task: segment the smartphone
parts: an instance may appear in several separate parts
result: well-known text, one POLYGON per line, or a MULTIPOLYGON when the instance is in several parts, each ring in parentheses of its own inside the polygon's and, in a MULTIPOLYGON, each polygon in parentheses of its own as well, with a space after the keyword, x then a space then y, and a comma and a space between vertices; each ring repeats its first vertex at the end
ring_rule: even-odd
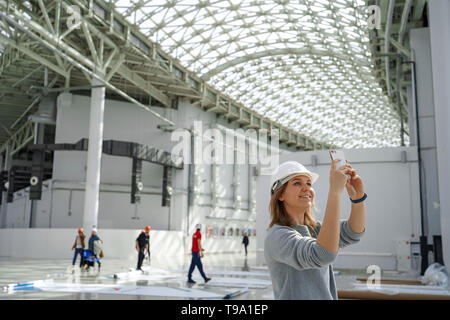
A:
POLYGON ((340 168, 342 166, 346 164, 346 161, 344 153, 342 150, 330 150, 330 156, 332 160, 339 159, 341 161, 336 164, 336 168, 340 168))

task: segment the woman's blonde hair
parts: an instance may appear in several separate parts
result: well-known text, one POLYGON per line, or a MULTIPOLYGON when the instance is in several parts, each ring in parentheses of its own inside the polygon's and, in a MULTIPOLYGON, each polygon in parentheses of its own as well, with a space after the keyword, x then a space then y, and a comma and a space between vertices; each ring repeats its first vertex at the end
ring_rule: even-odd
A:
MULTIPOLYGON (((296 224, 293 220, 285 210, 283 201, 278 200, 287 187, 288 183, 285 183, 281 188, 276 191, 272 195, 269 205, 269 209, 271 217, 271 222, 269 228, 275 224, 279 224, 279 225, 292 227, 296 224)), ((313 212, 318 210, 317 209, 314 196, 312 200, 312 204, 310 208, 306 212, 304 218, 304 224, 315 229, 317 227, 317 223, 313 212)))

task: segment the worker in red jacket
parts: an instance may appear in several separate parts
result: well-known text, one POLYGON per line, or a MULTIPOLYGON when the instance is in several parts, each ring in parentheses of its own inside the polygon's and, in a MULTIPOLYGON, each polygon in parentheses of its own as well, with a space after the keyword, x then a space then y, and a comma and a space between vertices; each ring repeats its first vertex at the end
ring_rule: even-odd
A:
POLYGON ((189 269, 188 278, 188 283, 196 283, 192 278, 192 274, 196 266, 197 266, 198 269, 201 275, 204 279, 206 283, 212 279, 207 277, 206 278, 205 272, 204 274, 201 258, 203 258, 203 249, 201 246, 201 224, 197 224, 196 227, 196 231, 193 235, 192 250, 192 257, 191 264, 189 269))

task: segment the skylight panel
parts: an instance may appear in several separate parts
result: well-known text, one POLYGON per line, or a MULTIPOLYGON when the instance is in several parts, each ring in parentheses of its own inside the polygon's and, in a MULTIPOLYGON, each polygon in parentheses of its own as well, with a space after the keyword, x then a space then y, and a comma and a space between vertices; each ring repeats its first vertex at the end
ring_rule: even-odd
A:
POLYGON ((390 103, 372 74, 373 63, 370 50, 368 33, 361 26, 368 24, 363 18, 364 0, 305 0, 300 3, 289 1, 229 0, 225 1, 171 0, 133 1, 115 0, 116 8, 131 22, 135 21, 152 40, 159 42, 166 52, 180 59, 183 64, 201 76, 211 72, 209 83, 248 107, 265 113, 276 121, 288 124, 291 129, 297 128, 301 133, 315 132, 314 138, 329 139, 323 142, 336 143, 332 139, 351 145, 367 146, 369 141, 374 144, 393 145, 399 141, 397 134, 399 127, 398 117, 390 107, 390 103), (240 65, 231 64, 229 68, 215 73, 216 68, 238 58, 243 59, 240 65), (342 127, 337 120, 351 117, 359 120, 358 124, 348 123, 349 128, 342 127), (306 131, 301 128, 305 121, 318 121, 315 130, 306 131), (287 114, 292 114, 303 119, 295 121, 295 117, 285 119, 287 114), (339 112, 327 113, 339 103, 339 112), (266 51, 269 55, 254 57, 254 53, 261 53, 266 51))

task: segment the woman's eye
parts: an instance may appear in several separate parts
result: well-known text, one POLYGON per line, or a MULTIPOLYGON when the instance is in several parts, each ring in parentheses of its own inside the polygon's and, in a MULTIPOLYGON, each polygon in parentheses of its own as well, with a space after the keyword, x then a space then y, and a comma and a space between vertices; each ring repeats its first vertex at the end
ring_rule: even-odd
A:
MULTIPOLYGON (((297 181, 293 183, 295 184, 293 185, 301 185, 301 183, 297 181)), ((311 183, 307 183, 308 187, 309 186, 313 185, 311 183)))

